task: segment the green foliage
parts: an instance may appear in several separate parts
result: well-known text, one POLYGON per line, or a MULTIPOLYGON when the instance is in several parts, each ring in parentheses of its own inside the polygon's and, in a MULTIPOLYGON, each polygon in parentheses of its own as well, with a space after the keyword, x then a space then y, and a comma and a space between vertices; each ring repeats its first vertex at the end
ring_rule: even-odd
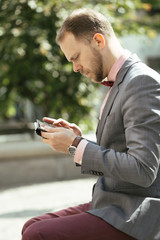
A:
MULTIPOLYGON (((85 104, 81 103, 80 98, 86 98, 89 92, 89 87, 85 83, 85 88, 80 88, 81 76, 78 74, 72 73, 72 66, 68 64, 55 41, 58 23, 60 19, 57 15, 57 7, 56 2, 46 1, 47 2, 35 1, 15 0, 13 1, 3 1, 1 8, 0 20, 1 24, 1 35, 0 54, 1 58, 0 65, 1 71, 0 76, 1 82, 0 95, 1 99, 0 103, 1 113, 1 117, 7 118, 14 114, 13 106, 18 104, 23 99, 28 99, 32 101, 35 106, 41 106, 45 116, 52 115, 55 117, 66 116, 68 120, 76 120, 78 116, 81 117, 89 112, 90 107, 85 104)), ((82 82, 86 83, 85 78, 82 82)))
MULTIPOLYGON (((78 74, 73 72, 71 64, 67 62, 59 47, 55 41, 57 31, 62 22, 73 9, 84 7, 90 7, 98 10, 109 17, 117 35, 122 35, 135 32, 142 33, 147 33, 150 37, 154 37, 160 28, 160 18, 158 13, 153 11, 159 5, 159 1, 152 1, 112 0, 105 1, 101 0, 88 1, 66 0, 61 1, 51 0, 2 0, 0 3, 0 93, 0 100, 1 118, 8 119, 15 116, 16 112, 16 107, 21 105, 22 100, 29 99, 37 109, 40 107, 42 111, 42 115, 49 116, 56 118, 63 117, 67 120, 79 123, 80 119, 84 119, 90 127, 93 116, 91 109, 98 100, 94 97, 97 86, 78 74)), ((23 117, 23 109, 21 106, 21 117, 23 117)))

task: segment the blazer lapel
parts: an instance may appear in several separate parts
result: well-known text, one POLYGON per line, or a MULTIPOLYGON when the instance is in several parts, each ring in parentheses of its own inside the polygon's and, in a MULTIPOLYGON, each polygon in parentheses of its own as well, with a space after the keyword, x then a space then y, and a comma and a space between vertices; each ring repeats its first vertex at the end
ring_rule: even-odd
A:
POLYGON ((108 115, 109 115, 111 109, 115 98, 119 90, 118 91, 118 86, 113 86, 109 95, 108 100, 107 98, 107 103, 105 104, 101 118, 99 121, 99 123, 97 129, 97 142, 100 143, 100 141, 102 134, 103 128, 108 115))
POLYGON ((122 82, 130 67, 134 64, 140 61, 138 57, 134 54, 135 55, 131 55, 126 61, 120 70, 118 74, 114 84, 112 88, 106 103, 102 114, 101 119, 100 119, 98 124, 96 134, 97 132, 97 143, 100 144, 100 142, 104 126, 107 118, 110 113, 112 106, 117 95, 119 91, 119 86, 121 82, 122 82))

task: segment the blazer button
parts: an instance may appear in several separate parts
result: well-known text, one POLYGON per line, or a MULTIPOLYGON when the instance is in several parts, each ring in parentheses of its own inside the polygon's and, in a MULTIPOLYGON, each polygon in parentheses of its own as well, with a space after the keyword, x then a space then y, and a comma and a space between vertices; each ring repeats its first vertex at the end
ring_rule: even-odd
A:
POLYGON ((103 172, 99 172, 99 176, 103 176, 103 172))

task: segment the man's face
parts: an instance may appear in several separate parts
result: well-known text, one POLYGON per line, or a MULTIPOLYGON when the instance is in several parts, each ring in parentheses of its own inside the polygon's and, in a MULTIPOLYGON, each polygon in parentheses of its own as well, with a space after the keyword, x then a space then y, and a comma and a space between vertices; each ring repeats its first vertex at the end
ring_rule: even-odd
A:
POLYGON ((63 40, 61 41, 60 46, 66 57, 68 61, 73 63, 73 69, 75 72, 79 72, 84 75, 88 78, 92 79, 95 82, 100 82, 104 79, 103 72, 103 64, 102 57, 99 51, 93 47, 91 43, 90 44, 87 40, 81 41, 83 40, 77 40, 72 33, 67 32, 65 35, 63 40))

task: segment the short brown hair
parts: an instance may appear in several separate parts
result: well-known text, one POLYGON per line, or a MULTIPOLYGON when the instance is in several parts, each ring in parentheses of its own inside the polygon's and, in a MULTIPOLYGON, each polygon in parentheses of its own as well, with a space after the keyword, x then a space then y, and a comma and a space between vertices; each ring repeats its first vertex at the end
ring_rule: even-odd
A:
POLYGON ((75 37, 80 39, 85 38, 90 41, 94 35, 96 33, 100 33, 105 35, 109 38, 112 34, 113 36, 113 31, 112 27, 110 23, 105 16, 100 13, 90 9, 80 9, 73 11, 66 19, 60 29, 56 39, 57 43, 61 42, 66 32, 71 32, 75 37))

